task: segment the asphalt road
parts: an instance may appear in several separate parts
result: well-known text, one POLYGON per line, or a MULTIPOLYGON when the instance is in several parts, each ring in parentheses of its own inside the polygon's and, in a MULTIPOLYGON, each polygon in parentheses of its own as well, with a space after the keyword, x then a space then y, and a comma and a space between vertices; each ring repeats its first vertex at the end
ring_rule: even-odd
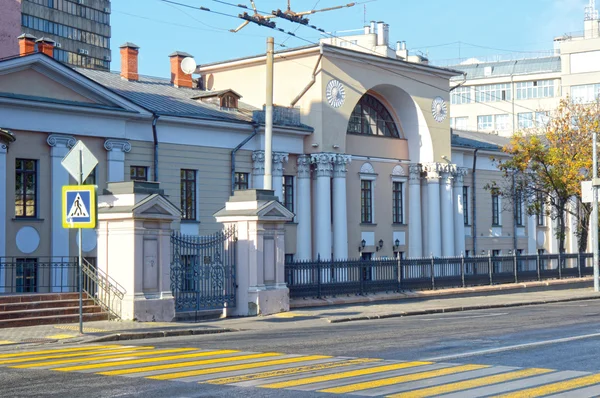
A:
MULTIPOLYGON (((325 355, 407 361, 428 360, 439 362, 533 368, 548 368, 564 371, 578 371, 600 373, 600 300, 557 304, 420 316, 330 324, 323 320, 306 317, 266 319, 270 327, 259 331, 245 331, 221 334, 135 341, 134 345, 148 345, 164 349, 183 347, 210 350, 236 350, 261 353, 274 351, 287 354, 310 355, 325 355)), ((109 377, 91 374, 65 373, 42 370, 0 368, 0 390, 5 397, 51 397, 104 397, 125 396, 162 397, 229 396, 268 397, 324 396, 329 394, 284 390, 271 390, 150 380, 139 378, 109 377)))

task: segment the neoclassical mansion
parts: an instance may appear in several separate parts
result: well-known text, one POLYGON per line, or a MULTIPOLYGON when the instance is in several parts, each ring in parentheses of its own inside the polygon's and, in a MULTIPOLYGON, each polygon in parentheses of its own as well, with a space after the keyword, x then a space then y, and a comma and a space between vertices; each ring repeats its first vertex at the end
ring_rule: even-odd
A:
MULTIPOLYGON (((324 44, 283 51, 275 55, 275 123, 273 145, 273 189, 280 200, 296 217, 286 225, 285 252, 287 259, 450 256, 464 254, 552 251, 557 250, 550 220, 542 222, 519 211, 510 212, 483 186, 500 175, 490 156, 500 157, 505 138, 466 131, 451 131, 448 116, 449 81, 456 71, 392 59, 324 44)), ((200 66, 193 76, 183 74, 179 66, 188 53, 176 52, 165 56, 165 68, 171 68, 171 80, 138 75, 138 47, 130 42, 121 47, 122 67, 117 73, 70 68, 53 59, 45 44, 35 53, 0 61, 0 236, 0 257, 37 260, 75 255, 79 243, 74 232, 61 228, 60 187, 74 182, 59 162, 76 140, 82 140, 100 161, 89 182, 103 189, 107 182, 137 180, 159 182, 169 201, 181 209, 182 220, 176 227, 185 234, 204 235, 222 228, 213 217, 235 189, 262 188, 264 172, 264 118, 265 56, 260 56, 200 66)), ((89 229, 82 239, 83 254, 92 260, 96 255, 96 233, 89 229)), ((24 55, 36 48, 34 38, 22 36, 19 41, 24 55)), ((569 248, 577 248, 576 239, 570 234, 569 248)))

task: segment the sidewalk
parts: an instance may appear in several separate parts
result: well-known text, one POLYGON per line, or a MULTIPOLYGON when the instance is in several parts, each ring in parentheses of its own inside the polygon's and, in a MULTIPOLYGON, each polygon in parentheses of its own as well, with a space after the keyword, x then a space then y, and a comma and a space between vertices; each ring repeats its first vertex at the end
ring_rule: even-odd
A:
POLYGON ((325 300, 294 300, 292 304, 297 308, 289 312, 263 317, 220 319, 199 322, 149 323, 126 321, 113 321, 85 322, 84 327, 84 336, 79 336, 79 324, 33 326, 29 327, 0 329, 0 350, 9 350, 28 347, 38 344, 76 344, 96 342, 126 342, 132 340, 131 344, 144 344, 142 339, 148 338, 233 332, 248 330, 258 331, 263 330, 298 328, 303 321, 323 324, 449 312, 575 301, 600 299, 600 294, 594 292, 591 287, 582 287, 591 285, 591 277, 566 281, 537 282, 525 284, 492 286, 463 289, 449 289, 434 291, 338 298, 325 300))

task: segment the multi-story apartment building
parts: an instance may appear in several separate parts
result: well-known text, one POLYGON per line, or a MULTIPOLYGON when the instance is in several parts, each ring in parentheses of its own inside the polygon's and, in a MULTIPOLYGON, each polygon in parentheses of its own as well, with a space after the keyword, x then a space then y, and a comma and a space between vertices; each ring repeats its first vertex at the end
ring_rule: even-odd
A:
POLYGON ((12 0, 0 14, 0 57, 10 57, 18 54, 18 50, 16 37, 22 34, 30 34, 38 38, 52 39, 55 43, 54 57, 60 61, 75 66, 94 69, 109 70, 111 57, 110 44, 111 31, 110 22, 110 0, 12 0))
POLYGON ((536 127, 543 127, 553 109, 555 109, 561 99, 568 97, 579 102, 594 102, 600 93, 600 37, 598 13, 591 1, 585 12, 584 31, 576 34, 566 35, 554 39, 554 54, 532 58, 526 58, 493 62, 481 62, 474 58, 450 67, 464 72, 464 76, 453 77, 450 84, 455 87, 451 93, 451 126, 457 129, 479 131, 508 136, 519 130, 536 127))

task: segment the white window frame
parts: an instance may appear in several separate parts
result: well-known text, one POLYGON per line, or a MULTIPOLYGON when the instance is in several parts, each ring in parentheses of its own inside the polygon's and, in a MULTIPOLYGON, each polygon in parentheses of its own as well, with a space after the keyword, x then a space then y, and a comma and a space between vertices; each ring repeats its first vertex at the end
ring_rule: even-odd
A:
POLYGON ((493 84, 487 85, 475 86, 475 102, 482 103, 489 102, 510 101, 512 94, 512 88, 510 83, 502 83, 500 84, 493 84), (504 98, 501 96, 504 91, 504 98))
POLYGON ((531 128, 534 127, 534 114, 531 112, 527 112, 523 113, 518 113, 517 117, 518 121, 518 128, 521 129, 531 128))
POLYGON ((454 89, 451 93, 451 104, 454 105, 468 104, 472 102, 472 95, 471 91, 472 91, 470 86, 462 86, 454 89))
POLYGON ((509 114, 497 114, 499 115, 494 115, 494 129, 500 131, 502 131, 509 130, 511 122, 509 114), (501 124, 498 120, 499 118, 503 119, 507 119, 501 124))
POLYGON ((544 98, 549 98, 554 97, 554 80, 540 80, 536 81, 517 82, 515 83, 516 99, 519 100, 529 99, 544 98))
POLYGON ((587 85, 581 85, 571 86, 571 98, 573 102, 583 104, 588 103, 592 103, 597 101, 600 94, 600 84, 589 84, 587 85))
MULTIPOLYGON (((395 225, 406 225, 406 219, 407 219, 406 215, 407 209, 406 204, 406 189, 408 182, 408 177, 403 177, 391 175, 391 191, 393 196, 393 182, 398 182, 402 183, 401 199, 402 201, 402 217, 399 224, 394 222, 395 225)), ((393 197, 392 198, 392 206, 393 204, 393 197)), ((393 215, 393 208, 392 213, 393 215)), ((392 220, 393 223, 393 217, 392 220)))
POLYGON ((451 118, 451 128, 458 130, 467 130, 468 128, 468 119, 470 119, 466 116, 462 117, 455 117, 451 118))
POLYGON ((490 131, 494 129, 494 116, 492 115, 479 115, 481 116, 477 116, 477 130, 480 131, 490 131))
MULTIPOLYGON (((368 162, 361 167, 361 172, 359 172, 360 183, 359 185, 360 189, 359 191, 362 195, 362 181, 367 180, 371 181, 371 217, 372 219, 371 224, 376 224, 375 194, 378 174, 374 172, 373 166, 368 162), (368 170, 368 172, 365 171, 368 170)), ((361 208, 361 217, 360 221, 362 225, 362 205, 361 208)))

